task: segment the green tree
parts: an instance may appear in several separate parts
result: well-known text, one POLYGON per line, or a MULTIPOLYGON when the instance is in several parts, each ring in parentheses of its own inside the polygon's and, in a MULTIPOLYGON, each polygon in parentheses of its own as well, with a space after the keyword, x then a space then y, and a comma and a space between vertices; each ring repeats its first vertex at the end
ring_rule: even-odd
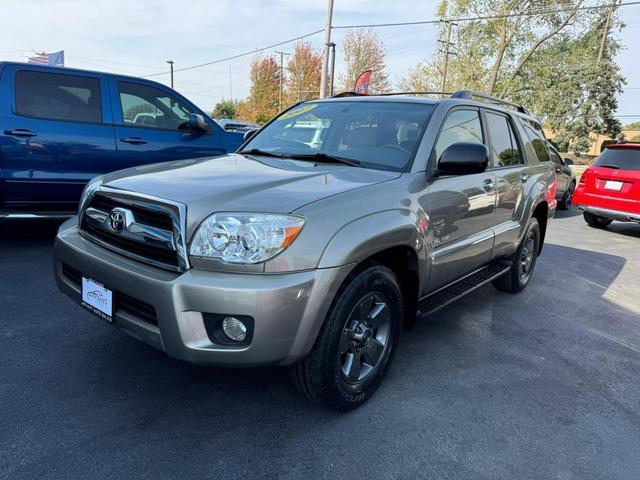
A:
POLYGON ((223 118, 232 119, 236 117, 239 102, 229 99, 218 102, 215 106, 213 110, 211 116, 216 119, 221 119, 223 118))
POLYGON ((418 65, 401 83, 402 89, 435 91, 468 88, 493 94, 524 104, 541 117, 556 134, 559 146, 569 146, 579 154, 591 145, 590 133, 602 133, 614 138, 620 135, 620 124, 613 116, 617 106, 617 95, 621 90, 624 80, 613 58, 621 46, 612 32, 622 27, 616 15, 616 1, 611 8, 603 10, 580 10, 582 0, 542 0, 535 3, 529 0, 440 0, 438 14, 442 20, 440 37, 446 42, 450 25, 446 20, 452 18, 489 16, 493 18, 457 22, 457 26, 451 25, 451 44, 448 57, 445 48, 435 57, 418 65), (447 68, 447 76, 444 82, 445 63, 447 68))
POLYGON ((356 80, 363 71, 372 70, 372 75, 368 89, 372 93, 383 93, 389 91, 390 85, 385 63, 385 46, 374 29, 356 29, 348 31, 343 40, 343 50, 346 70, 338 75, 338 89, 344 91, 353 91, 356 80))

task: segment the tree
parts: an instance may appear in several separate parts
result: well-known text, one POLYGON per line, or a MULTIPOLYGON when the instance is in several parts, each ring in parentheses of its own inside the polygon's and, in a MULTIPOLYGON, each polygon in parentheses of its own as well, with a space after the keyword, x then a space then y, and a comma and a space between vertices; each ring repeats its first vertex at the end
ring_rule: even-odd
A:
POLYGON ((288 104, 292 104, 301 101, 313 99, 318 97, 320 86, 322 63, 322 53, 313 49, 309 43, 302 42, 297 44, 287 65, 286 95, 285 98, 288 104))
POLYGON ((264 57, 258 54, 251 62, 251 70, 250 74, 251 82, 250 93, 247 99, 239 104, 238 108, 237 117, 243 120, 259 123, 264 123, 278 113, 279 94, 280 80, 282 73, 276 60, 273 56, 264 57))
POLYGON ((535 113, 541 116, 557 135, 558 143, 562 146, 570 145, 577 152, 585 151, 591 143, 590 132, 602 133, 614 138, 620 135, 620 124, 613 116, 617 106, 616 96, 621 90, 624 80, 613 58, 621 46, 611 32, 621 26, 616 17, 615 2, 611 8, 597 11, 581 10, 582 0, 441 0, 437 13, 442 20, 440 37, 446 43, 440 53, 432 59, 421 63, 401 81, 402 89, 436 91, 443 89, 448 90, 468 88, 496 95, 525 105, 535 113), (456 22, 456 27, 446 19, 492 17, 481 19, 456 22), (446 45, 450 25, 452 29, 451 45, 446 45), (447 64, 447 78, 443 83, 445 64, 447 64))
POLYGON ((372 75, 369 87, 370 93, 383 93, 389 91, 390 87, 385 62, 385 46, 374 29, 355 29, 348 32, 345 36, 343 42, 343 49, 346 71, 341 73, 338 77, 339 88, 343 91, 353 91, 356 80, 363 71, 372 70, 372 75))
POLYGON ((211 113, 212 118, 219 119, 225 118, 228 119, 232 119, 236 117, 239 102, 229 99, 227 100, 223 100, 217 103, 214 107, 212 114, 211 113))
POLYGON ((624 129, 627 130, 640 130, 640 121, 635 121, 637 122, 634 122, 624 125, 624 129))

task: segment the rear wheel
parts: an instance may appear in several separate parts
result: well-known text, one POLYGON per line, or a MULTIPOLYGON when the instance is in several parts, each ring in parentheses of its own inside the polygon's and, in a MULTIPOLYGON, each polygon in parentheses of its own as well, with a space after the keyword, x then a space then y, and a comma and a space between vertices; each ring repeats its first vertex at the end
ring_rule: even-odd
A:
POLYGON ((612 220, 592 214, 587 212, 583 212, 583 216, 587 224, 593 227, 598 228, 604 228, 613 222, 612 220))
POLYGON ((558 208, 562 210, 568 210, 572 203, 573 194, 575 189, 575 183, 572 182, 568 187, 560 201, 558 203, 558 208))
POLYGON ((532 217, 529 222, 523 239, 514 257, 512 266, 507 273, 491 282, 499 290, 511 293, 517 293, 523 290, 528 284, 531 278, 536 264, 538 253, 540 249, 540 229, 539 224, 536 218, 532 217))
POLYGON ((313 402, 339 411, 347 411, 355 409, 371 397, 381 383, 390 362, 401 331, 403 312, 402 294, 397 280, 392 270, 380 265, 372 265, 353 276, 339 292, 326 318, 312 351, 307 357, 291 368, 292 379, 301 392, 313 402))

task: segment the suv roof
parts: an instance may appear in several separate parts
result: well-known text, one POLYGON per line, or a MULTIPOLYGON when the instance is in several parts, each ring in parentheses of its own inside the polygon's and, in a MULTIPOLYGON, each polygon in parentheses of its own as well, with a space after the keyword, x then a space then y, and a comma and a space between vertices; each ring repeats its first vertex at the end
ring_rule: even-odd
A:
POLYGON ((539 119, 528 111, 523 105, 516 103, 483 93, 465 89, 461 89, 453 93, 447 92, 397 92, 378 94, 361 94, 354 92, 344 92, 327 99, 318 101, 389 101, 389 102, 398 101, 398 97, 404 102, 434 104, 442 103, 446 102, 483 107, 489 106, 513 113, 525 118, 541 123, 539 119), (446 98, 439 98, 441 99, 421 97, 418 95, 437 95, 446 98))

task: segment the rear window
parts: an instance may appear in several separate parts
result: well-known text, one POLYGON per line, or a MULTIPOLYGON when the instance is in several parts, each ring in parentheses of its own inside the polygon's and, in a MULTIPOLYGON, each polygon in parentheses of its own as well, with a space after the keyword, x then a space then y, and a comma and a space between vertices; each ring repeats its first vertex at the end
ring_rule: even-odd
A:
POLYGON ((593 165, 598 167, 609 168, 624 170, 631 170, 640 171, 640 149, 624 147, 626 148, 607 148, 596 160, 593 165))
POLYGON ((36 118, 94 123, 100 123, 102 119, 100 84, 99 79, 90 77, 60 74, 55 74, 32 71, 18 71, 15 77, 15 96, 16 114, 36 118))

